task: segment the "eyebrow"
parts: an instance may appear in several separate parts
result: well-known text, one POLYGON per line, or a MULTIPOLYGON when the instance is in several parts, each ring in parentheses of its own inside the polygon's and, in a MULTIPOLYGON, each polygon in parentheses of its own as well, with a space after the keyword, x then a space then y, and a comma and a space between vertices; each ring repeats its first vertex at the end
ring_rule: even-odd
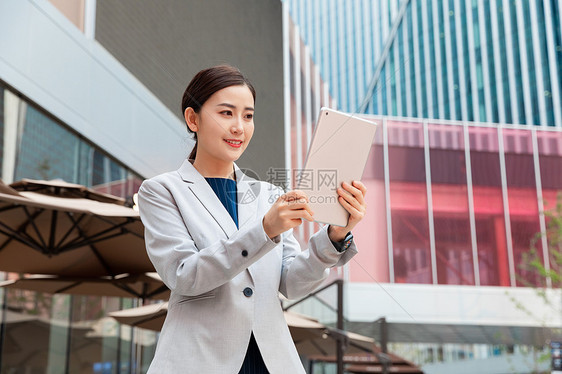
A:
MULTIPOLYGON (((221 104, 217 104, 217 106, 224 106, 232 109, 236 109, 236 106, 233 105, 228 103, 219 103, 221 104)), ((254 108, 252 107, 245 107, 244 110, 247 110, 254 111, 254 108)))

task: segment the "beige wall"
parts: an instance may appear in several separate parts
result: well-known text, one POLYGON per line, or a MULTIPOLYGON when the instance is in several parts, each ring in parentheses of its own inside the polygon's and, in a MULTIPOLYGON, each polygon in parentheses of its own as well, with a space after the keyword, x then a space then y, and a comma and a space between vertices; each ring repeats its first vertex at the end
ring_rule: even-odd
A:
POLYGON ((84 33, 84 22, 85 4, 85 0, 48 0, 77 27, 84 33))

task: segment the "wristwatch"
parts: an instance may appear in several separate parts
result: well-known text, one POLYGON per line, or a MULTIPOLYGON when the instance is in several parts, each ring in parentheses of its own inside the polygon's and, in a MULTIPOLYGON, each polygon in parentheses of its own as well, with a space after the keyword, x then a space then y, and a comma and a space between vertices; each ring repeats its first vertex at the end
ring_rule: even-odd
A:
POLYGON ((332 241, 332 243, 338 252, 343 252, 349 248, 353 241, 353 236, 351 232, 348 232, 345 237, 342 241, 336 242, 332 241))

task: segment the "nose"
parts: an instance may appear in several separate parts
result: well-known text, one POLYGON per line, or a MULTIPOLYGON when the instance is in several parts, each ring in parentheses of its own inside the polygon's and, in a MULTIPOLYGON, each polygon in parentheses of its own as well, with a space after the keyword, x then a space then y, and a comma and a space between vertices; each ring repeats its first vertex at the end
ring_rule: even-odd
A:
POLYGON ((244 130, 243 125, 243 119, 238 117, 235 117, 237 118, 233 121, 230 131, 234 134, 239 134, 243 133, 244 130))

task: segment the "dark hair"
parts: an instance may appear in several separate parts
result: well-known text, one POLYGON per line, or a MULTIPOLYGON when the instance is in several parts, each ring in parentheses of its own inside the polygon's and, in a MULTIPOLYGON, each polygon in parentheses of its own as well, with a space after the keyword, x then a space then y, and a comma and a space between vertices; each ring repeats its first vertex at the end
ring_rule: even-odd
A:
MULTIPOLYGON (((219 65, 199 71, 192 79, 185 91, 182 98, 182 117, 189 106, 197 113, 199 113, 204 103, 216 92, 227 87, 239 85, 244 85, 249 88, 253 96, 255 103, 256 93, 254 88, 250 81, 241 73, 239 69, 229 65, 219 65)), ((196 141, 196 143, 188 159, 194 159, 197 151, 197 135, 186 125, 188 132, 193 133, 196 141)))

